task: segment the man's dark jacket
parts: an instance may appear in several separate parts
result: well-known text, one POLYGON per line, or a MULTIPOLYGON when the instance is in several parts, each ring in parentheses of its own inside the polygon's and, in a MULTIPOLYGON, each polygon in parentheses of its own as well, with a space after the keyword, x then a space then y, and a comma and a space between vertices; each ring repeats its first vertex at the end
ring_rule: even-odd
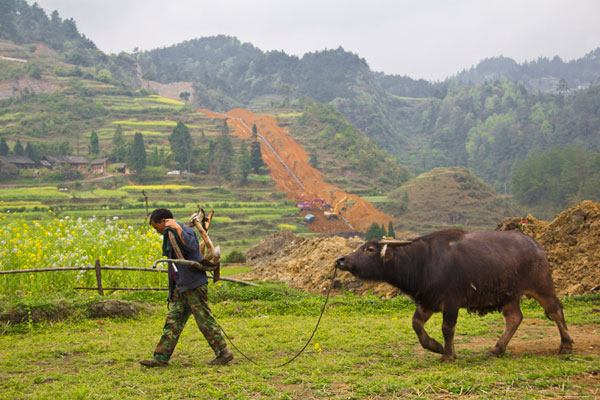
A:
MULTIPOLYGON (((177 257, 168 238, 168 231, 173 232, 177 243, 185 259, 199 262, 203 259, 200 250, 197 235, 193 229, 178 222, 177 222, 183 229, 181 235, 186 243, 182 243, 175 229, 169 228, 165 228, 163 235, 163 244, 162 246, 163 256, 172 259, 176 259, 177 257)), ((206 272, 193 269, 176 263, 177 272, 169 262, 169 300, 171 298, 176 286, 179 293, 184 293, 208 282, 208 278, 206 272)))

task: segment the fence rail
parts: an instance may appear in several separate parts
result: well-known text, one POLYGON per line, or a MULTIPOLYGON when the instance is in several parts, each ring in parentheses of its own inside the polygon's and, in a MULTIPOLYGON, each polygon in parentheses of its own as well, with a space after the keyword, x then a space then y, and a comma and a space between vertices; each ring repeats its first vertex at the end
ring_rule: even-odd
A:
MULTIPOLYGON (((102 270, 114 270, 137 271, 158 272, 167 273, 168 269, 165 269, 118 266, 101 266, 99 258, 97 259, 94 266, 72 267, 65 267, 29 269, 14 270, 0 271, 0 275, 5 274, 33 273, 42 272, 70 271, 93 270, 96 272, 97 287, 75 287, 72 289, 81 290, 97 290, 99 295, 104 296, 104 290, 129 290, 133 291, 150 290, 168 290, 168 288, 121 288, 117 287, 103 288, 102 283, 102 270)), ((250 282, 228 278, 221 277, 218 279, 247 286, 260 286, 250 282)), ((208 277, 213 278, 212 276, 208 275, 208 277)))

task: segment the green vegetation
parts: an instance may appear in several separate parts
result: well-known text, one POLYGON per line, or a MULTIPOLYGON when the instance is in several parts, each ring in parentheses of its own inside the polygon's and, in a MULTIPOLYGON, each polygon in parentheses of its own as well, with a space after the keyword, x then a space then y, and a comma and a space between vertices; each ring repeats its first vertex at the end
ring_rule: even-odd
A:
MULTIPOLYGON (((164 293, 113 294, 107 297, 156 303, 151 314, 131 319, 115 318, 72 319, 0 326, 0 386, 4 398, 167 398, 195 397, 203 399, 302 398, 364 399, 377 398, 424 398, 466 396, 484 399, 570 398, 593 399, 597 390, 591 375, 600 361, 597 354, 552 355, 548 352, 558 347, 558 335, 552 322, 545 319, 542 308, 532 300, 523 302, 524 319, 518 340, 527 343, 524 353, 515 353, 510 346, 506 357, 488 359, 486 352, 497 339, 503 326, 501 314, 495 313, 480 317, 460 312, 456 334, 457 362, 440 364, 438 355, 422 350, 411 327, 413 304, 403 297, 385 300, 367 296, 360 298, 349 294, 331 299, 315 337, 304 353, 291 364, 283 368, 273 367, 287 360, 307 342, 323 302, 323 297, 299 292, 282 285, 264 284, 255 289, 224 283, 209 286, 209 299, 218 321, 237 346, 260 365, 254 366, 237 353, 231 366, 216 369, 205 365, 213 354, 192 323, 184 332, 168 368, 157 370, 141 369, 137 361, 149 357, 158 339, 164 319, 164 293)), ((597 327, 597 316, 588 312, 600 302, 598 295, 565 300, 565 313, 570 326, 597 327)), ((20 303, 29 309, 32 316, 49 309, 52 301, 31 301, 20 303)), ((96 294, 65 299, 70 304, 90 305, 101 300, 96 294)), ((434 338, 441 340, 441 316, 435 315, 427 327, 434 338)))
POLYGON ((586 199, 600 199, 600 154, 587 151, 583 148, 572 144, 562 150, 555 148, 543 153, 532 155, 519 164, 512 178, 512 186, 516 197, 521 203, 534 210, 536 214, 549 219, 558 211, 586 199))

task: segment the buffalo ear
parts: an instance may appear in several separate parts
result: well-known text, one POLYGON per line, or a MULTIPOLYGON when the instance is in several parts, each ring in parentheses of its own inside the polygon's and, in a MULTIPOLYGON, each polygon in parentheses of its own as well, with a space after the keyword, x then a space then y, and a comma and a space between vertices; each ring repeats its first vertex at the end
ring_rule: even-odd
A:
POLYGON ((393 257, 393 250, 386 245, 385 243, 380 252, 380 256, 383 262, 390 262, 393 257))

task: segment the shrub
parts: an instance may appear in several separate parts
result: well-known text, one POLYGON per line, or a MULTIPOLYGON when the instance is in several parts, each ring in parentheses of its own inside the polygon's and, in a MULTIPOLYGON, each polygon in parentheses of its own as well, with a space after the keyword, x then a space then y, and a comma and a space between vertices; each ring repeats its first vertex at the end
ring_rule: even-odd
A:
POLYGON ((239 263, 244 263, 246 260, 245 254, 239 251, 234 250, 228 254, 224 257, 223 262, 224 264, 239 263))

